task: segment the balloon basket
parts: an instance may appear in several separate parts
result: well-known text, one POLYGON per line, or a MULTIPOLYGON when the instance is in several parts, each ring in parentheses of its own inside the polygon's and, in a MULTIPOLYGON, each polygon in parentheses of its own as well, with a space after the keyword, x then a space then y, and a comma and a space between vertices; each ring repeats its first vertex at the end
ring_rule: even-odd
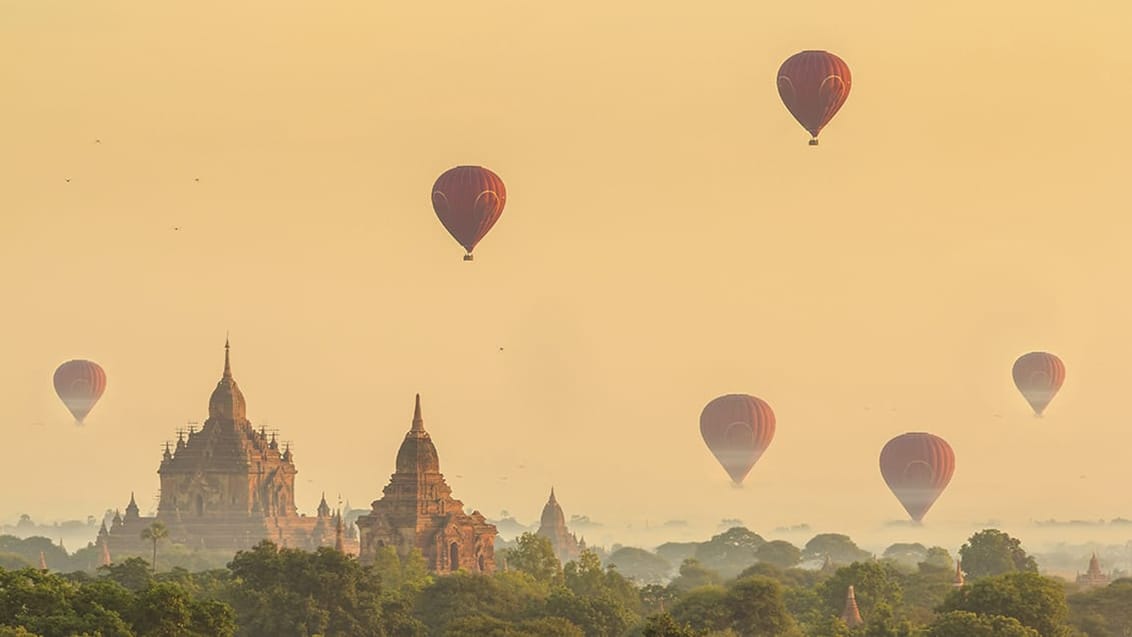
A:
POLYGON ((811 146, 818 146, 819 144, 817 137, 812 139, 807 143, 811 146))
POLYGON ((464 255, 463 260, 466 261, 473 261, 474 259, 473 255, 469 253, 464 255))

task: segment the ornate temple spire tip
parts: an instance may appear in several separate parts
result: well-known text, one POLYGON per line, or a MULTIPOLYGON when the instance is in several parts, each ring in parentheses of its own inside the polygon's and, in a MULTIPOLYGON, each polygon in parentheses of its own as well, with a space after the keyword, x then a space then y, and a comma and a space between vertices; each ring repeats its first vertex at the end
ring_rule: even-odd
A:
POLYGON ((422 412, 421 408, 420 393, 416 394, 414 413, 412 424, 412 431, 424 431, 422 412))
POLYGON ((230 347, 228 336, 226 334, 225 349, 225 357, 223 377, 226 378, 230 378, 232 377, 230 365, 230 357, 229 353, 230 347))

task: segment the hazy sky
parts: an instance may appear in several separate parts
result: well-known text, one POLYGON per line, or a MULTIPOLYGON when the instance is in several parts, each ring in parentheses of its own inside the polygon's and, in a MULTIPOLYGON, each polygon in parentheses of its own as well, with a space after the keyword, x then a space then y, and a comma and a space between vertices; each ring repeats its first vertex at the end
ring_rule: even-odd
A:
POLYGON ((523 0, 463 2, 285 1, 163 3, 0 0, 0 353, 1 517, 79 517, 124 505, 133 489, 145 511, 155 501, 161 445, 189 420, 204 421, 230 329, 234 372, 254 424, 277 428, 295 444, 299 509, 312 513, 322 490, 361 506, 381 495, 418 392, 449 483, 468 508, 535 519, 553 484, 565 509, 611 524, 738 518, 761 530, 787 524, 868 527, 905 516, 878 473, 877 454, 887 439, 907 431, 932 431, 955 447, 958 470, 927 523, 1130 515, 1126 397, 1132 369, 1128 187, 1132 51, 1124 43, 1132 9, 1119 3, 950 2, 946 3, 582 0, 555 6, 523 0), (758 395, 778 414, 778 435, 741 490, 734 489, 698 434, 698 415, 709 399, 731 391, 758 395), (774 74, 785 57, 804 49, 829 49, 853 68, 852 94, 815 149, 777 97, 774 74), (468 264, 431 209, 430 186, 441 172, 460 163, 489 166, 508 183, 507 210, 468 264), (1067 382, 1042 420, 1034 419, 1009 378, 1015 356, 1038 349, 1056 352, 1067 365, 1067 382), (53 393, 52 370, 71 357, 96 359, 108 371, 108 390, 80 430, 53 393))

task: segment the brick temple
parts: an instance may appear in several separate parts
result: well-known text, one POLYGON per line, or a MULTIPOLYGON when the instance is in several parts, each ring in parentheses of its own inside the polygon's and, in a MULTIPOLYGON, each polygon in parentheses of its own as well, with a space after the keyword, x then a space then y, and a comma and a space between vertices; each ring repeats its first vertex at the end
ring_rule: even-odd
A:
POLYGON ((478 511, 467 514, 461 501, 455 499, 440 470, 437 450, 424 426, 419 395, 417 395, 413 420, 396 456, 395 470, 380 499, 373 502, 371 511, 358 519, 356 523, 360 531, 360 561, 371 564, 378 552, 386 547, 393 547, 400 556, 404 556, 414 549, 419 549, 432 572, 442 574, 459 571, 490 573, 495 570, 494 545, 497 529, 478 511))
POLYGON ((546 537, 550 542, 559 561, 563 564, 576 559, 585 548, 584 539, 579 541, 575 534, 569 531, 566 524, 564 513, 556 498, 555 493, 552 486, 549 498, 543 509, 540 520, 540 525, 536 533, 540 536, 546 537))
POLYGON ((347 553, 357 553, 357 542, 351 529, 343 529, 340 514, 332 514, 324 496, 314 517, 298 514, 294 496, 294 482, 297 471, 290 445, 280 447, 274 434, 269 436, 264 429, 255 430, 246 416, 246 401, 231 372, 229 345, 226 341, 223 374, 209 400, 209 416, 200 431, 189 430, 187 437, 181 432, 175 444, 167 443, 158 472, 160 479, 160 499, 156 517, 142 517, 132 494, 124 516, 116 512, 110 528, 102 527, 97 540, 104 553, 137 552, 142 547, 140 531, 157 519, 167 527, 170 540, 194 548, 236 550, 250 548, 265 538, 285 547, 311 549, 321 546, 338 546, 347 553))

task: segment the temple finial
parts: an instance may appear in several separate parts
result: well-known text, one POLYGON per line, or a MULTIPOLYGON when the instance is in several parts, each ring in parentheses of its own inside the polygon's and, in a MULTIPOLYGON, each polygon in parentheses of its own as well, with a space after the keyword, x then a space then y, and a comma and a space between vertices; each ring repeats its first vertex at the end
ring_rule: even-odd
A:
POLYGON ((343 522, 340 508, 336 513, 335 518, 336 518, 335 525, 335 550, 340 553, 344 553, 343 528, 343 522))
POLYGON ((229 339, 226 333, 225 350, 225 362, 224 367, 223 378, 230 379, 232 376, 230 366, 230 361, 229 350, 230 348, 229 339))
POLYGON ((414 414, 412 424, 411 431, 424 431, 420 397, 419 393, 416 394, 414 414))

